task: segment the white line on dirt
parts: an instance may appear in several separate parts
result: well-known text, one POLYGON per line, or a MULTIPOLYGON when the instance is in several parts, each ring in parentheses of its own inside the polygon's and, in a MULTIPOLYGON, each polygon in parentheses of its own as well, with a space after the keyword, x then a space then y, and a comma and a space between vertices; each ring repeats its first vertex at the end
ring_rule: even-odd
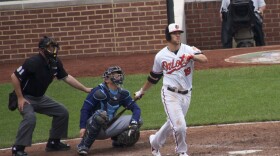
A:
MULTIPOLYGON (((256 122, 242 123, 226 124, 214 125, 198 126, 188 127, 189 129, 198 128, 211 127, 215 127, 219 126, 217 127, 232 126, 247 125, 262 124, 264 124, 279 123, 280 121, 268 121, 266 122, 256 122)), ((46 142, 40 142, 42 143, 38 143, 32 144, 32 146, 37 145, 46 144, 46 142)), ((157 131, 155 130, 143 130, 145 131, 141 131, 141 133, 149 132, 153 131, 157 131)), ((10 150, 12 148, 2 148, 4 149, 0 149, 0 151, 10 150)), ((71 141, 75 140, 79 140, 81 138, 76 138, 72 139, 66 139, 71 141)), ((65 141, 64 139, 63 141, 65 141)))
POLYGON ((244 150, 240 151, 233 151, 227 152, 231 155, 240 155, 241 154, 242 155, 254 153, 262 151, 263 150, 244 150))
POLYGON ((212 125, 200 126, 187 127, 191 129, 193 128, 197 128, 212 127, 218 127, 233 126, 247 125, 262 124, 267 124, 276 123, 280 123, 280 121, 269 121, 265 122, 256 122, 242 123, 225 124, 212 125))

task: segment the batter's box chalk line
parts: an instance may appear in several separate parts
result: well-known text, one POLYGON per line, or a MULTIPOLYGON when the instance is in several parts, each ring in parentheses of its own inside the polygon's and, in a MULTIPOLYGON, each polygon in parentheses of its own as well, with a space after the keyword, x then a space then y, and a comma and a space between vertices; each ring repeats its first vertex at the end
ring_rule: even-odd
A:
POLYGON ((227 152, 231 155, 243 155, 255 153, 262 151, 263 150, 244 150, 240 151, 233 151, 227 152))

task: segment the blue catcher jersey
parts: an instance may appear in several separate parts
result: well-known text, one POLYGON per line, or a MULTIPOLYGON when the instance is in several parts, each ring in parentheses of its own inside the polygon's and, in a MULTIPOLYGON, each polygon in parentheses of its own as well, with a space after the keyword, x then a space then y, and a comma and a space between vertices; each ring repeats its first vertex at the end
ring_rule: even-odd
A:
POLYGON ((80 128, 85 128, 86 126, 86 122, 94 113, 96 111, 100 109, 106 111, 110 121, 114 116, 115 116, 117 111, 120 107, 121 106, 126 107, 133 112, 132 119, 138 121, 139 121, 140 117, 140 109, 136 103, 130 104, 132 103, 132 99, 130 95, 129 91, 125 90, 126 89, 119 88, 116 90, 111 90, 107 87, 105 83, 101 83, 101 84, 94 88, 88 95, 85 101, 81 110, 80 128))

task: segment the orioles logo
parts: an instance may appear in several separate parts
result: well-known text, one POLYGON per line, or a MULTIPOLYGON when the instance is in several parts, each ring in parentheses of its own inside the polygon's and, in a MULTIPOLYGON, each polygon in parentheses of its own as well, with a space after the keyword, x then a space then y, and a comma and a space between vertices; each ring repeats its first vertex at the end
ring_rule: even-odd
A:
POLYGON ((179 25, 175 25, 175 28, 178 29, 179 29, 179 25))
POLYGON ((174 58, 171 62, 163 61, 162 64, 162 68, 166 70, 167 72, 167 74, 171 74, 175 71, 177 71, 184 67, 189 63, 184 60, 185 56, 186 55, 182 55, 179 60, 174 60, 174 58))

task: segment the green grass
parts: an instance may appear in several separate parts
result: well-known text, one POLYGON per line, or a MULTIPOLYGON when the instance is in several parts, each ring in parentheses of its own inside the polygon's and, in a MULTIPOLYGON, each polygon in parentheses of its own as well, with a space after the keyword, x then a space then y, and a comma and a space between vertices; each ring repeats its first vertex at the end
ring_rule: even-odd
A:
MULTIPOLYGON (((270 121, 280 120, 280 107, 277 96, 280 92, 280 82, 279 84, 280 67, 278 64, 273 66, 252 67, 227 69, 199 70, 194 72, 193 88, 191 105, 188 114, 186 118, 189 126, 200 125, 243 122, 270 121)), ((48 90, 47 95, 64 104, 68 109, 70 113, 69 128, 68 137, 73 138, 78 137, 79 129, 79 123, 80 109, 87 94, 76 90, 61 81, 54 81, 48 90)), ((12 89, 11 84, 0 84, 0 97, 1 101, 0 108, 0 148, 8 147, 13 144, 21 117, 17 111, 12 112, 7 109, 8 94, 12 89)), ((142 116, 144 123, 141 129, 157 129, 165 122, 166 118, 161 101, 160 95, 161 83, 161 82, 149 90, 143 98, 137 102, 142 110, 142 116)), ((37 124, 33 136, 33 142, 45 141, 48 139, 48 135, 51 124, 51 118, 44 115, 37 114, 37 124)), ((132 94, 142 86, 146 79, 147 75, 126 75, 124 88, 130 90, 132 94)), ((87 86, 96 86, 102 81, 99 76, 94 78, 80 78, 79 80, 87 86)), ((127 114, 131 113, 127 110, 127 114)))

